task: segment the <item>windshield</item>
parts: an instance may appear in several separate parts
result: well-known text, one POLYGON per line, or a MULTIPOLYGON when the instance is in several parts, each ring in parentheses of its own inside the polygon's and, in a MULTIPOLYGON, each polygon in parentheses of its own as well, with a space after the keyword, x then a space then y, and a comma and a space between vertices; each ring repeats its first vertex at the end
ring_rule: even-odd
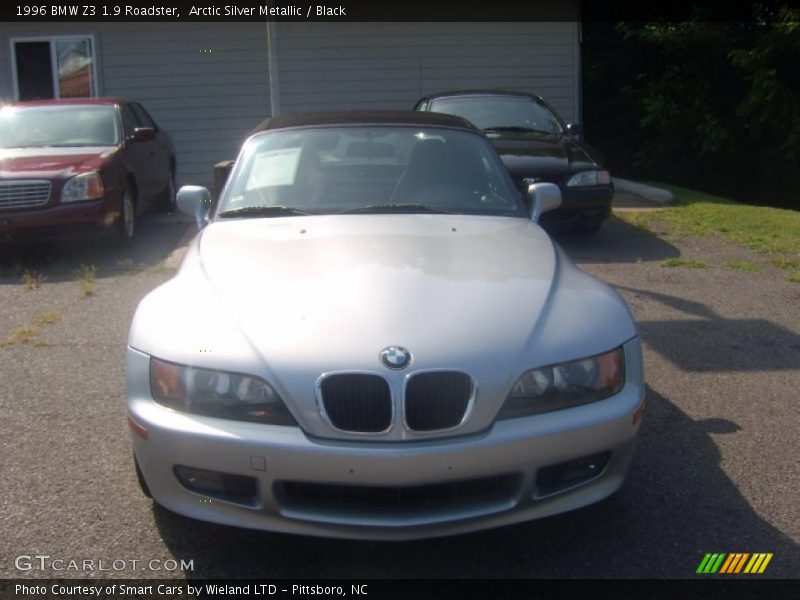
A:
POLYGON ((119 134, 113 106, 95 106, 64 105, 60 106, 25 107, 6 107, 0 110, 0 148, 22 147, 35 147, 110 146, 119 144, 119 134))
POLYGON ((430 111, 455 115, 464 118, 482 130, 499 130, 506 129, 559 134, 563 132, 563 128, 558 117, 544 104, 532 98, 523 96, 473 96, 471 97, 448 97, 435 99, 431 102, 430 111))
POLYGON ((217 214, 223 218, 239 216, 254 217, 314 214, 412 212, 455 213, 525 216, 524 206, 491 144, 477 133, 440 128, 401 126, 353 126, 308 128, 283 130, 256 135, 247 142, 230 177, 217 214))

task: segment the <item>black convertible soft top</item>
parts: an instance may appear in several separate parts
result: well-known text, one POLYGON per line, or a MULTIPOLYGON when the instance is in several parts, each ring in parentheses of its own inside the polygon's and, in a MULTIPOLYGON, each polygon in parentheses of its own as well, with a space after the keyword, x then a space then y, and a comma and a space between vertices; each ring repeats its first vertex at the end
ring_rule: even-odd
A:
POLYGON ((337 111, 304 112, 269 118, 261 122, 250 134, 265 131, 297 127, 339 125, 362 125, 366 124, 387 125, 401 125, 440 126, 478 131, 472 124, 463 118, 439 113, 402 110, 343 110, 337 111))
POLYGON ((535 94, 520 91, 497 89, 465 89, 461 90, 455 90, 445 91, 427 95, 419 100, 423 101, 450 97, 493 96, 520 97, 538 99, 542 98, 535 94))

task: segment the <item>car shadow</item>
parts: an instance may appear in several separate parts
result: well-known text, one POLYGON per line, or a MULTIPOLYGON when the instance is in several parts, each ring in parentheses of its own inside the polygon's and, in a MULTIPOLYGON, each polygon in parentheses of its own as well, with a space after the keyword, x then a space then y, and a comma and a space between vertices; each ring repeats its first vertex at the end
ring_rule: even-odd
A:
POLYGON ((800 336, 766 318, 732 319, 721 316, 712 309, 701 303, 661 293, 618 285, 615 288, 627 294, 646 298, 665 305, 684 313, 689 318, 662 320, 637 320, 637 326, 645 342, 657 352, 686 372, 732 372, 793 370, 800 369, 800 336))
POLYGON ((112 235, 74 239, 19 242, 3 242, 0 246, 0 285, 16 285, 21 282, 25 273, 43 277, 45 282, 73 281, 76 277, 76 270, 84 266, 96 266, 96 277, 101 278, 155 266, 168 257, 182 238, 194 229, 189 218, 178 213, 166 214, 145 214, 137 220, 137 238, 131 247, 119 247, 112 235))
POLYGON ((574 262, 586 264, 599 263, 627 263, 657 261, 681 256, 680 250, 655 234, 632 225, 612 215, 603 225, 598 234, 588 235, 545 227, 553 238, 574 262))
POLYGON ((724 419, 693 420, 672 402, 648 386, 647 409, 635 458, 626 484, 614 497, 589 507, 547 519, 467 535, 410 542, 389 543, 333 540, 260 532, 210 524, 186 518, 154 505, 153 514, 159 533, 175 559, 193 560, 194 569, 188 578, 456 578, 692 577, 706 552, 773 552, 768 574, 772 577, 796 575, 800 550, 793 540, 759 516, 720 466, 720 453, 713 436, 734 434, 740 426, 724 419))

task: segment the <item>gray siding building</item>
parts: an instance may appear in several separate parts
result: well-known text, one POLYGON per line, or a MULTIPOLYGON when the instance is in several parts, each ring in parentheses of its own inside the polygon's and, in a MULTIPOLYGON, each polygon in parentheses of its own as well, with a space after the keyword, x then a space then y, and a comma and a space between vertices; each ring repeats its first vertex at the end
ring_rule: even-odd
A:
POLYGON ((175 140, 178 156, 178 183, 210 184, 213 163, 234 156, 248 131, 270 114, 337 108, 411 108, 419 97, 436 91, 471 88, 499 88, 536 92, 550 101, 566 120, 580 121, 580 25, 577 19, 577 2, 557 2, 564 20, 547 22, 492 23, 225 22, 191 23, 0 23, 0 102, 5 103, 28 97, 62 97, 78 95, 122 96, 140 101, 175 140))

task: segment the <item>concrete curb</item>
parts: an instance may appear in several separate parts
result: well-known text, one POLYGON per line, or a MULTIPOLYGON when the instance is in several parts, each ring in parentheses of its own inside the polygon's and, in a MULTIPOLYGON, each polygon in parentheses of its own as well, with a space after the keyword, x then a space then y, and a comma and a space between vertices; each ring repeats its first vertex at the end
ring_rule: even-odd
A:
POLYGON ((675 199, 673 194, 668 190, 621 178, 613 177, 612 179, 616 190, 631 193, 642 197, 653 202, 664 204, 672 203, 675 199))

